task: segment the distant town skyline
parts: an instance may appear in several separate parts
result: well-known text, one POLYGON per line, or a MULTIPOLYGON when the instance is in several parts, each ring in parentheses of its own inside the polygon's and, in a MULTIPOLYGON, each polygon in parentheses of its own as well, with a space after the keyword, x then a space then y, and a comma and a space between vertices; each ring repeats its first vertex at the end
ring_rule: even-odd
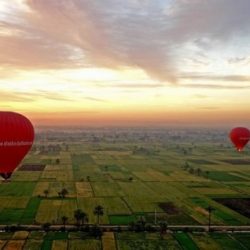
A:
POLYGON ((13 0, 0 2, 0 110, 16 111, 27 115, 36 126, 43 125, 121 125, 170 126, 174 125, 219 126, 250 126, 250 1, 246 0, 177 0, 130 0, 126 1, 116 0, 13 0))

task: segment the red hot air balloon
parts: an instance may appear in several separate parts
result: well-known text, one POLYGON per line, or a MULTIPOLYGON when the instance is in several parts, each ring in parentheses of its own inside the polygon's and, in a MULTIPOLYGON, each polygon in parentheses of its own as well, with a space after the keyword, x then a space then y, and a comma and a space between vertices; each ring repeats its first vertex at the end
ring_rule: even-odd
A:
POLYGON ((10 178, 12 173, 22 160, 28 152, 33 144, 34 138, 34 129, 32 124, 27 118, 20 114, 12 112, 0 112, 0 174, 5 180, 10 178))
POLYGON ((248 142, 250 138, 250 132, 247 128, 241 127, 237 127, 233 129, 232 129, 229 136, 231 140, 237 149, 238 151, 242 151, 244 147, 248 142))

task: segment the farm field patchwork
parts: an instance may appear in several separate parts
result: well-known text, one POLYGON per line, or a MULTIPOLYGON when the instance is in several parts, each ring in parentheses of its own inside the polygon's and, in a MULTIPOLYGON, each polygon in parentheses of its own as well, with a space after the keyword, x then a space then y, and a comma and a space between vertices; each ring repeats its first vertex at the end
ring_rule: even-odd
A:
MULTIPOLYGON (((62 225, 62 218, 67 217, 67 224, 75 224, 74 210, 80 209, 87 213, 88 223, 97 223, 97 215, 93 213, 96 206, 101 205, 104 213, 100 217, 100 223, 116 225, 128 225, 142 219, 146 223, 165 222, 169 225, 208 225, 208 207, 212 206, 211 224, 216 225, 250 225, 250 219, 248 211, 250 195, 250 158, 247 152, 248 148, 240 154, 234 151, 227 141, 223 141, 223 148, 219 142, 220 138, 216 133, 207 143, 194 133, 192 138, 175 139, 170 133, 146 131, 129 131, 117 133, 115 138, 112 130, 108 132, 91 131, 84 133, 64 133, 50 132, 48 139, 44 141, 45 132, 41 132, 32 150, 20 165, 19 169, 13 173, 11 182, 0 183, 0 224, 4 225, 27 224, 42 224, 49 223, 62 225), (65 196, 61 196, 63 189, 67 190, 65 196), (50 152, 54 147, 58 150, 50 152)), ((103 245, 119 249, 147 249, 151 248, 163 249, 166 245, 171 249, 178 249, 184 243, 188 249, 205 249, 206 241, 213 245, 215 250, 220 248, 224 239, 216 234, 189 234, 185 232, 161 236, 152 234, 150 239, 147 235, 137 235, 132 243, 133 233, 116 233, 112 236, 106 233, 102 239, 85 239, 78 237, 72 239, 68 234, 66 238, 29 234, 26 239, 1 234, 0 247, 22 249, 34 249, 37 244, 43 249, 88 249, 101 249, 103 245)), ((229 243, 228 248, 237 246, 247 245, 248 241, 247 237, 240 235, 226 235, 229 243)))

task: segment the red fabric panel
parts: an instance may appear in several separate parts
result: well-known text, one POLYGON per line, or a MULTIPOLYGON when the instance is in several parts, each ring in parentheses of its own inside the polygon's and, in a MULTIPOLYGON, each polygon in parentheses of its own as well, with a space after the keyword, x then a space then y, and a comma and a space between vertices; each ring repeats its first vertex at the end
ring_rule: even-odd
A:
POLYGON ((13 171, 19 164, 30 149, 33 143, 34 139, 34 129, 32 124, 27 118, 20 114, 12 112, 0 112, 0 173, 9 173, 13 171))

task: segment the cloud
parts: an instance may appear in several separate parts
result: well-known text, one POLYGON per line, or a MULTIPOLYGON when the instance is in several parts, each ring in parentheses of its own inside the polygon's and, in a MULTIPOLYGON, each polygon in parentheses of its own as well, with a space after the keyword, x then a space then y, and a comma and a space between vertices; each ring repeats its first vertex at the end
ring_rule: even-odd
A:
POLYGON ((217 81, 234 82, 250 82, 250 75, 222 75, 204 74, 187 74, 180 77, 183 79, 201 80, 217 81))
MULTIPOLYGON (((34 102, 40 99, 44 99, 56 101, 71 102, 78 100, 75 97, 73 98, 64 95, 60 93, 41 90, 34 91, 32 92, 14 92, 4 91, 2 90, 0 94, 0 101, 3 102, 30 102, 34 102)), ((106 100, 87 96, 80 96, 82 97, 78 97, 78 99, 84 99, 88 101, 99 102, 107 102, 106 100)))
POLYGON ((230 85, 214 84, 195 84, 191 83, 189 84, 183 84, 179 85, 182 87, 189 88, 194 88, 211 89, 219 89, 223 90, 228 89, 236 89, 234 90, 241 89, 250 89, 250 86, 242 85, 230 85))
POLYGON ((25 93, 28 94, 32 95, 35 99, 39 98, 51 100, 58 101, 71 101, 69 102, 73 101, 72 98, 67 97, 62 94, 54 92, 50 92, 41 90, 37 91, 32 93, 33 94, 29 93, 25 93))
POLYGON ((199 43, 201 47, 207 48, 207 46, 212 47, 215 41, 217 40, 225 42, 229 39, 236 35, 245 36, 250 29, 249 22, 250 24, 250 14, 249 16, 250 2, 247 0, 238 0, 237 2, 234 0, 211 0, 207 1, 197 0, 181 0, 177 1, 176 8, 173 17, 176 21, 176 24, 172 30, 172 35, 173 39, 179 39, 187 40, 192 39, 199 43))
POLYGON ((113 68, 126 66, 141 68, 154 78, 165 80, 174 81, 174 68, 170 62, 172 58, 168 55, 168 42, 158 39, 161 34, 161 29, 163 16, 159 19, 157 10, 153 7, 154 5, 141 4, 135 1, 130 1, 125 4, 120 1, 116 2, 110 0, 104 3, 103 1, 82 1, 76 0, 70 1, 48 1, 26 1, 32 11, 32 15, 28 14, 27 18, 37 27, 40 27, 40 34, 53 38, 59 43, 68 44, 77 48, 81 51, 85 60, 92 64, 103 67, 111 67, 113 68))
POLYGON ((10 102, 32 102, 34 101, 33 97, 28 94, 29 95, 24 94, 24 95, 16 93, 12 93, 5 91, 1 91, 0 96, 0 101, 5 103, 10 102))
POLYGON ((88 97, 82 97, 83 99, 96 102, 107 102, 109 101, 100 98, 88 97))
POLYGON ((246 64, 250 63, 250 57, 232 57, 228 59, 228 63, 231 64, 246 64))
POLYGON ((207 1, 197 0, 164 1, 112 0, 98 0, 94 1, 82 0, 27 0, 20 1, 19 8, 13 8, 11 4, 6 4, 4 12, 0 13, 0 27, 4 32, 0 33, 0 66, 9 67, 44 69, 98 66, 111 68, 130 67, 137 67, 144 70, 150 77, 165 82, 177 82, 180 69, 178 65, 179 60, 187 55, 179 52, 184 45, 191 42, 204 50, 212 47, 217 42, 229 43, 232 37, 246 36, 249 32, 250 14, 249 16, 250 0, 211 0, 207 1))
POLYGON ((11 36, 0 37, 0 51, 1 49, 0 58, 0 65, 7 68, 13 65, 21 69, 46 68, 53 68, 55 69, 67 67, 68 68, 73 67, 73 61, 70 57, 70 53, 69 49, 65 46, 58 44, 56 44, 51 41, 40 38, 15 37, 11 36))
POLYGON ((164 84, 158 83, 107 83, 103 84, 96 84, 96 86, 104 88, 113 88, 130 89, 137 89, 156 88, 160 88, 165 86, 164 84))
POLYGON ((208 98, 209 98, 209 96, 201 94, 197 94, 193 95, 193 97, 201 99, 208 98))
POLYGON ((1 80, 5 79, 9 79, 13 77, 14 75, 16 78, 17 74, 18 76, 20 72, 18 70, 12 69, 12 70, 4 68, 0 68, 0 78, 1 80))

